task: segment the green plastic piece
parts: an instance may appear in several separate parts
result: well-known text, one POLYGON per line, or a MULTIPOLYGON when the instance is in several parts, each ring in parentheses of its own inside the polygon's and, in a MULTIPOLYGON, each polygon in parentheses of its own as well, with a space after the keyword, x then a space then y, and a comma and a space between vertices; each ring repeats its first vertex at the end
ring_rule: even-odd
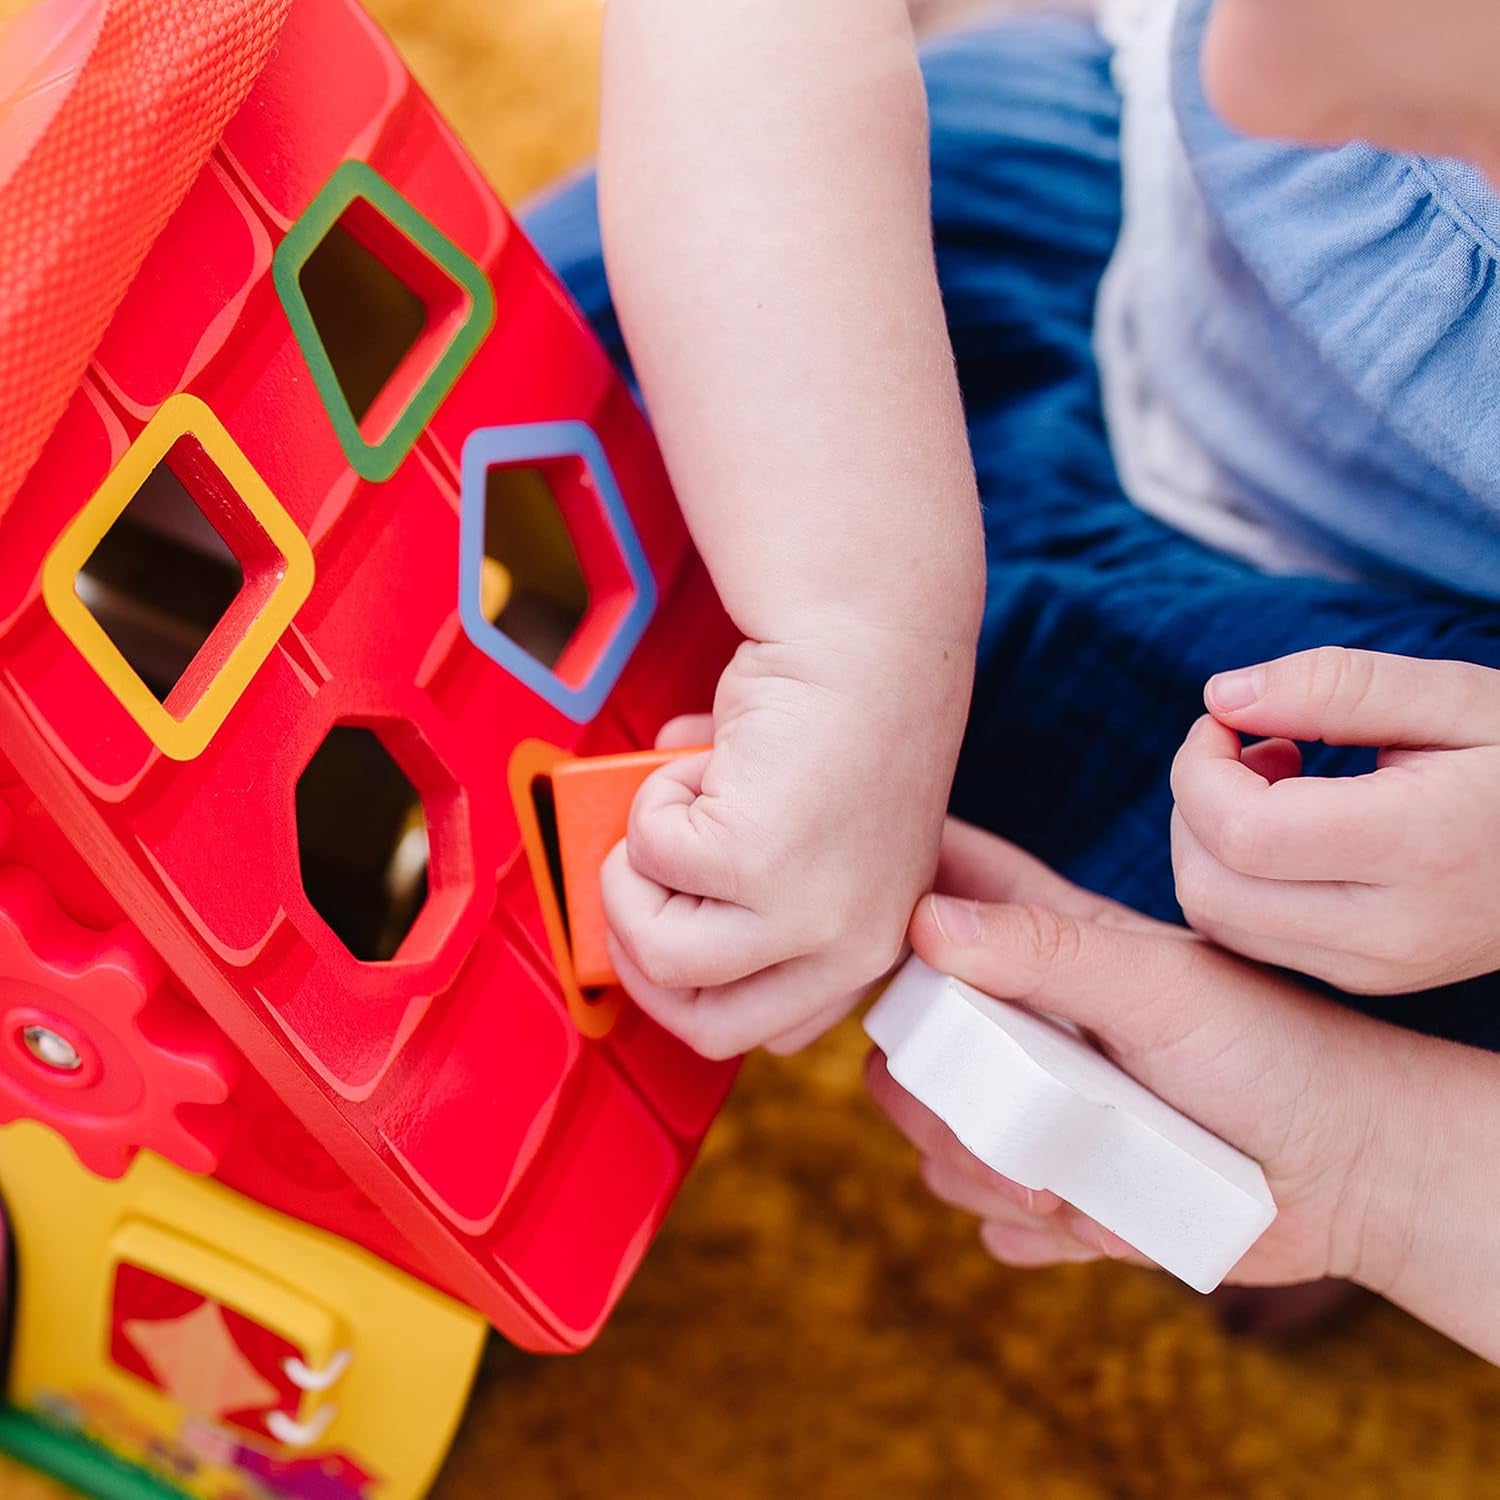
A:
POLYGON ((494 292, 484 272, 367 163, 350 160, 340 165, 278 246, 273 259, 273 282, 349 464, 365 479, 380 483, 395 473, 492 328, 495 315, 494 292), (356 197, 365 200, 411 240, 469 296, 470 313, 386 436, 376 444, 367 442, 346 397, 312 315, 300 278, 304 265, 356 197))
POLYGON ((143 1470, 132 1465, 81 1434, 51 1425, 13 1406, 0 1406, 0 1449, 20 1462, 96 1500, 185 1500, 184 1493, 143 1470))

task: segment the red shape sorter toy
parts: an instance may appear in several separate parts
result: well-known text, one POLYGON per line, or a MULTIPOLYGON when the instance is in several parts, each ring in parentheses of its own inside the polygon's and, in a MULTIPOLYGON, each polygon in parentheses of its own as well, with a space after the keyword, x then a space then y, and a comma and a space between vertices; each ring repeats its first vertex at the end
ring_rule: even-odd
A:
MULTIPOLYGON (((124 1180, 147 1152, 456 1298, 526 1349, 571 1351, 594 1337, 649 1243, 729 1085, 733 1068, 697 1059, 615 992, 584 994, 542 912, 551 871, 522 847, 533 778, 569 758, 636 751, 669 715, 704 708, 736 640, 689 542, 649 429, 585 323, 355 0, 296 0, 269 61, 131 285, 78 389, 0 524, 0 1120, 39 1122, 64 1138, 92 1175, 124 1180)), ((181 1308, 233 1306, 198 1286, 181 1308)))

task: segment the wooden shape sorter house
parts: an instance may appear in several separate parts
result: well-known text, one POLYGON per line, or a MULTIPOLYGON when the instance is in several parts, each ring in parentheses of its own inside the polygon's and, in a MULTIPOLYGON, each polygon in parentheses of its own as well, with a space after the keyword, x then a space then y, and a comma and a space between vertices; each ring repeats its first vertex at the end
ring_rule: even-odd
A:
POLYGON ((68 408, 0 524, 0 1121, 0 1184, 15 1250, 12 1358, 0 1442, 102 1495, 191 1494, 210 1500, 414 1500, 426 1491, 463 1406, 485 1324, 533 1351, 575 1350, 592 1339, 642 1256, 727 1089, 733 1068, 699 1059, 614 992, 573 981, 536 782, 567 758, 637 750, 671 714, 705 708, 735 639, 688 538, 647 425, 585 323, 355 0, 296 0, 270 61, 133 281, 68 408))

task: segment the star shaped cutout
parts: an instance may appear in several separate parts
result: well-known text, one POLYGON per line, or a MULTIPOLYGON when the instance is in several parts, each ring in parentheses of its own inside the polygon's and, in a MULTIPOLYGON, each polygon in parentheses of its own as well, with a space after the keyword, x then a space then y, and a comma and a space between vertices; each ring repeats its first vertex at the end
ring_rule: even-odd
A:
POLYGON ((225 1323, 218 1303, 206 1301, 184 1316, 166 1321, 134 1320, 124 1323, 122 1332, 150 1367, 161 1388, 188 1412, 213 1419, 230 1413, 275 1407, 280 1403, 280 1392, 266 1380, 240 1350, 225 1323))

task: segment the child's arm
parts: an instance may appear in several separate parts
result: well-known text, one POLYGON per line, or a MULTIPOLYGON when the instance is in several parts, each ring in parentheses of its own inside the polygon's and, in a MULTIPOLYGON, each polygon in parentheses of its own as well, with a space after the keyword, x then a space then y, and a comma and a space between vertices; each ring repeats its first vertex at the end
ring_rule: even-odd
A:
MULTIPOLYGON (((1278 1205, 1278 1218, 1230 1277, 1245 1284, 1283 1284, 1332 1275, 1359 1281, 1492 1361, 1500 1362, 1500 1210, 1493 1189, 1493 1143, 1500 1128, 1500 1057, 1375 1022, 1191 936, 1076 888, 1003 841, 954 823, 945 844, 940 887, 963 899, 922 903, 912 924, 912 945, 928 963, 987 992, 1013 997, 1080 1024, 1103 1043, 1110 1057, 1167 1101, 1261 1162, 1278 1205)), ((937 1196, 984 1219, 983 1241, 998 1260, 1023 1267, 1108 1257, 1137 1260, 1130 1248, 1050 1194, 1034 1193, 989 1171, 892 1079, 876 1053, 868 1073, 874 1098, 923 1154, 923 1177, 937 1196)))
POLYGON ((1238 952, 1364 993, 1411 993, 1500 970, 1500 920, 1493 895, 1500 884, 1500 673, 1474 665, 1324 648, 1214 678, 1205 692, 1211 716, 1199 721, 1176 760, 1173 840, 1179 899, 1193 927, 1238 952), (1379 769, 1364 777, 1303 778, 1295 742, 1316 740, 1380 748, 1379 769), (1270 738, 1242 750, 1240 732, 1270 738))
POLYGON ((905 0, 611 0, 607 18, 600 191, 607 260, 622 323, 687 520, 729 612, 749 641, 723 679, 715 706, 712 757, 660 775, 637 801, 627 849, 606 868, 605 898, 628 987, 665 1023, 708 1052, 732 1052, 763 1041, 801 1042, 828 1023, 899 955, 906 914, 929 878, 967 706, 982 589, 982 541, 965 429, 935 272, 931 239, 925 103, 905 0))

